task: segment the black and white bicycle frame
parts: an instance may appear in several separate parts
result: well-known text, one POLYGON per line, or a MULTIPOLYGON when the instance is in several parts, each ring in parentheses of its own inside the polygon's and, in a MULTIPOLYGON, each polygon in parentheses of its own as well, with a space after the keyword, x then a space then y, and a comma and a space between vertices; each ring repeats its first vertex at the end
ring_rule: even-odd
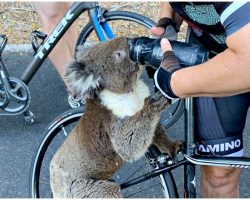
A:
MULTIPOLYGON (((215 155, 209 156, 201 156, 196 154, 197 146, 194 139, 194 118, 193 99, 188 97, 185 101, 184 116, 185 126, 184 131, 185 129, 185 146, 184 151, 180 152, 181 158, 176 162, 169 162, 173 164, 167 164, 166 166, 159 169, 152 170, 151 172, 143 175, 127 182, 121 184, 121 188, 126 188, 144 181, 157 176, 164 173, 169 173, 172 178, 172 172, 170 172, 184 164, 184 198, 196 198, 196 188, 195 169, 195 165, 218 166, 224 167, 245 168, 250 168, 250 158, 246 157, 231 157, 213 156, 215 155)), ((172 196, 179 197, 178 191, 174 191, 176 188, 174 180, 169 180, 173 182, 174 185, 173 190, 175 195, 172 196)), ((161 162, 169 163, 167 160, 161 162)))
POLYGON ((79 16, 79 15, 88 10, 89 17, 94 27, 98 37, 100 41, 104 41, 105 37, 102 30, 105 32, 108 38, 113 38, 114 36, 111 31, 107 23, 103 23, 100 25, 98 17, 101 15, 99 8, 97 3, 95 2, 74 2, 69 10, 58 24, 56 27, 43 43, 38 50, 34 58, 25 71, 21 78, 24 83, 28 84, 43 62, 47 57, 52 50, 60 39, 72 24, 79 16))
MULTIPOLYGON (((37 38, 43 37, 44 41, 41 42, 41 44, 36 46, 36 51, 33 59, 24 72, 21 78, 21 80, 13 77, 9 77, 7 70, 2 62, 0 64, 0 101, 2 97, 2 101, 0 103, 0 109, 2 108, 4 112, 0 114, 0 115, 16 115, 24 112, 24 116, 28 116, 30 112, 26 111, 29 105, 30 99, 30 95, 27 86, 44 61, 60 39, 72 24, 83 12, 88 11, 89 18, 100 41, 105 41, 106 38, 111 39, 115 37, 110 28, 107 22, 102 21, 102 11, 99 6, 97 2, 74 2, 71 7, 48 37, 44 34, 39 36, 39 32, 33 32, 33 36, 37 36, 36 41, 37 43, 37 38), (16 102, 17 106, 13 108, 9 108, 12 102, 16 102)), ((1 50, 3 50, 7 40, 3 37, 4 40, 1 50)), ((33 47, 34 49, 34 43, 32 43, 33 47)))

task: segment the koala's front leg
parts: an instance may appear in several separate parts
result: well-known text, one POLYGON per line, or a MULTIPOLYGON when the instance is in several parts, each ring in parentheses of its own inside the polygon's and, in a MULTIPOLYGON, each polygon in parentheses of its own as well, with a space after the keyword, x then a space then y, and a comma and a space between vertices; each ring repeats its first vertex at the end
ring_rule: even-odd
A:
POLYGON ((168 102, 166 98, 157 92, 156 94, 145 99, 145 103, 143 109, 139 112, 132 116, 121 119, 119 118, 114 120, 110 137, 114 148, 119 155, 126 161, 133 161, 138 159, 143 156, 149 146, 152 142, 156 127, 159 122, 161 112, 165 110, 168 104, 168 102))
POLYGON ((153 144, 155 144, 159 149, 162 153, 165 153, 169 155, 174 159, 179 150, 183 147, 183 142, 178 140, 173 142, 174 141, 169 140, 166 129, 162 125, 158 124, 158 126, 157 126, 153 140, 153 144))

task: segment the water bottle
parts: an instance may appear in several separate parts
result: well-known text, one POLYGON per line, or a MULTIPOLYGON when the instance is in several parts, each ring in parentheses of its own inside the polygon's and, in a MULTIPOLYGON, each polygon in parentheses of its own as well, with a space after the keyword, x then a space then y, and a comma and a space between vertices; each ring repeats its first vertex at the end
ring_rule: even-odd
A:
MULTIPOLYGON (((139 38, 135 38, 129 39, 129 48, 130 59, 139 64, 146 65, 150 66, 154 68, 158 68, 160 66, 163 54, 161 49, 160 42, 161 39, 154 39, 146 37, 137 37, 139 38)), ((192 66, 195 65, 200 64, 204 62, 209 59, 209 54, 208 50, 204 47, 200 45, 177 41, 170 41, 171 44, 175 55, 178 59, 182 67, 192 66)))

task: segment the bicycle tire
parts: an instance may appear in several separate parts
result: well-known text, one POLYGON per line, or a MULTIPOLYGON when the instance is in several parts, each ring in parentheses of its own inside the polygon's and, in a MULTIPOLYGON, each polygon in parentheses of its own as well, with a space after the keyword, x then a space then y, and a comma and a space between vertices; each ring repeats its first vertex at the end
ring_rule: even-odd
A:
POLYGON ((29 187, 30 195, 31 198, 39 198, 40 196, 39 186, 40 172, 42 167, 42 163, 46 152, 49 146, 49 145, 56 136, 58 134, 59 128, 61 128, 67 125, 68 124, 76 122, 79 120, 83 113, 83 107, 79 107, 79 108, 69 110, 65 112, 59 116, 52 122, 50 123, 43 133, 44 137, 42 141, 35 152, 36 152, 35 156, 33 158, 31 166, 30 177, 29 187))
MULTIPOLYGON (((76 109, 72 109, 62 114, 58 117, 47 127, 43 133, 44 137, 37 150, 32 162, 30 174, 30 197, 33 198, 40 198, 40 197, 44 198, 51 197, 52 194, 50 190, 50 185, 49 188, 44 189, 42 185, 45 181, 45 179, 41 180, 39 179, 44 175, 41 175, 43 169, 43 164, 47 165, 47 170, 49 173, 49 166, 50 160, 45 159, 45 154, 50 151, 50 145, 60 132, 62 130, 71 124, 77 122, 83 113, 83 108, 78 108, 76 109), (41 191, 45 189, 47 191, 41 191), (41 196, 45 194, 45 197, 41 196)), ((158 187, 157 189, 160 190, 159 185, 161 183, 161 189, 163 193, 164 197, 177 198, 178 195, 175 183, 173 178, 171 172, 165 172, 154 178, 160 178, 160 183, 155 184, 156 180, 149 180, 155 185, 148 187, 154 190, 153 186, 158 187)), ((156 160, 159 155, 161 155, 160 151, 154 146, 152 146, 148 149, 147 156, 149 155, 151 159, 155 159, 156 160)), ((136 184, 136 189, 131 189, 130 187, 130 194, 124 194, 128 196, 136 195, 141 191, 137 191, 139 187, 136 184), (136 194, 131 194, 135 190, 136 190, 136 194)), ((165 164, 156 164, 154 169, 158 169, 165 166, 165 164)), ((47 186, 49 183, 49 176, 48 178, 48 183, 44 184, 47 186)), ((144 191, 145 186, 142 186, 142 190, 144 191)), ((130 173, 134 176, 135 172, 130 173)), ((138 169, 141 171, 141 165, 138 169)), ((147 166, 151 167, 147 162, 147 166)), ((148 173, 147 168, 145 173, 148 173)), ((127 182, 127 176, 126 179, 127 182)))
MULTIPOLYGON (((139 14, 134 13, 127 11, 107 11, 103 13, 104 20, 105 22, 107 21, 120 20, 131 21, 139 24, 149 29, 156 24, 154 21, 146 17, 139 14)), ((79 35, 78 39, 76 43, 76 46, 81 45, 85 45, 83 44, 87 41, 86 40, 94 29, 91 23, 89 21, 88 23, 82 30, 79 35)))
MULTIPOLYGON (((105 23, 106 21, 119 20, 123 20, 135 22, 149 29, 156 24, 155 23, 155 22, 148 18, 139 14, 134 13, 127 11, 105 11, 103 15, 105 23)), ((182 99, 175 103, 177 104, 171 106, 175 108, 173 110, 170 114, 169 112, 169 117, 164 117, 166 118, 161 120, 163 126, 164 125, 167 129, 169 128, 178 121, 178 119, 182 116, 184 109, 184 100, 182 99)), ((80 45, 84 45, 91 33, 94 29, 91 23, 89 22, 82 30, 79 35, 79 37, 76 44, 76 47, 80 45)))

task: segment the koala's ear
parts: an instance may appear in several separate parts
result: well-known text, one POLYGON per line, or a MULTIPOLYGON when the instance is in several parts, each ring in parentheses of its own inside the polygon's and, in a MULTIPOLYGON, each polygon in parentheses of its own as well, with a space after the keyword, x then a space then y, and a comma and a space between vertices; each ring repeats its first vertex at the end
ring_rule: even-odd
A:
POLYGON ((79 62, 75 60, 67 67, 66 72, 64 78, 65 81, 68 89, 70 93, 76 97, 76 98, 84 100, 89 97, 91 97, 96 94, 101 90, 102 86, 101 81, 101 77, 98 75, 93 74, 88 72, 87 67, 91 67, 86 65, 84 62, 79 62))

